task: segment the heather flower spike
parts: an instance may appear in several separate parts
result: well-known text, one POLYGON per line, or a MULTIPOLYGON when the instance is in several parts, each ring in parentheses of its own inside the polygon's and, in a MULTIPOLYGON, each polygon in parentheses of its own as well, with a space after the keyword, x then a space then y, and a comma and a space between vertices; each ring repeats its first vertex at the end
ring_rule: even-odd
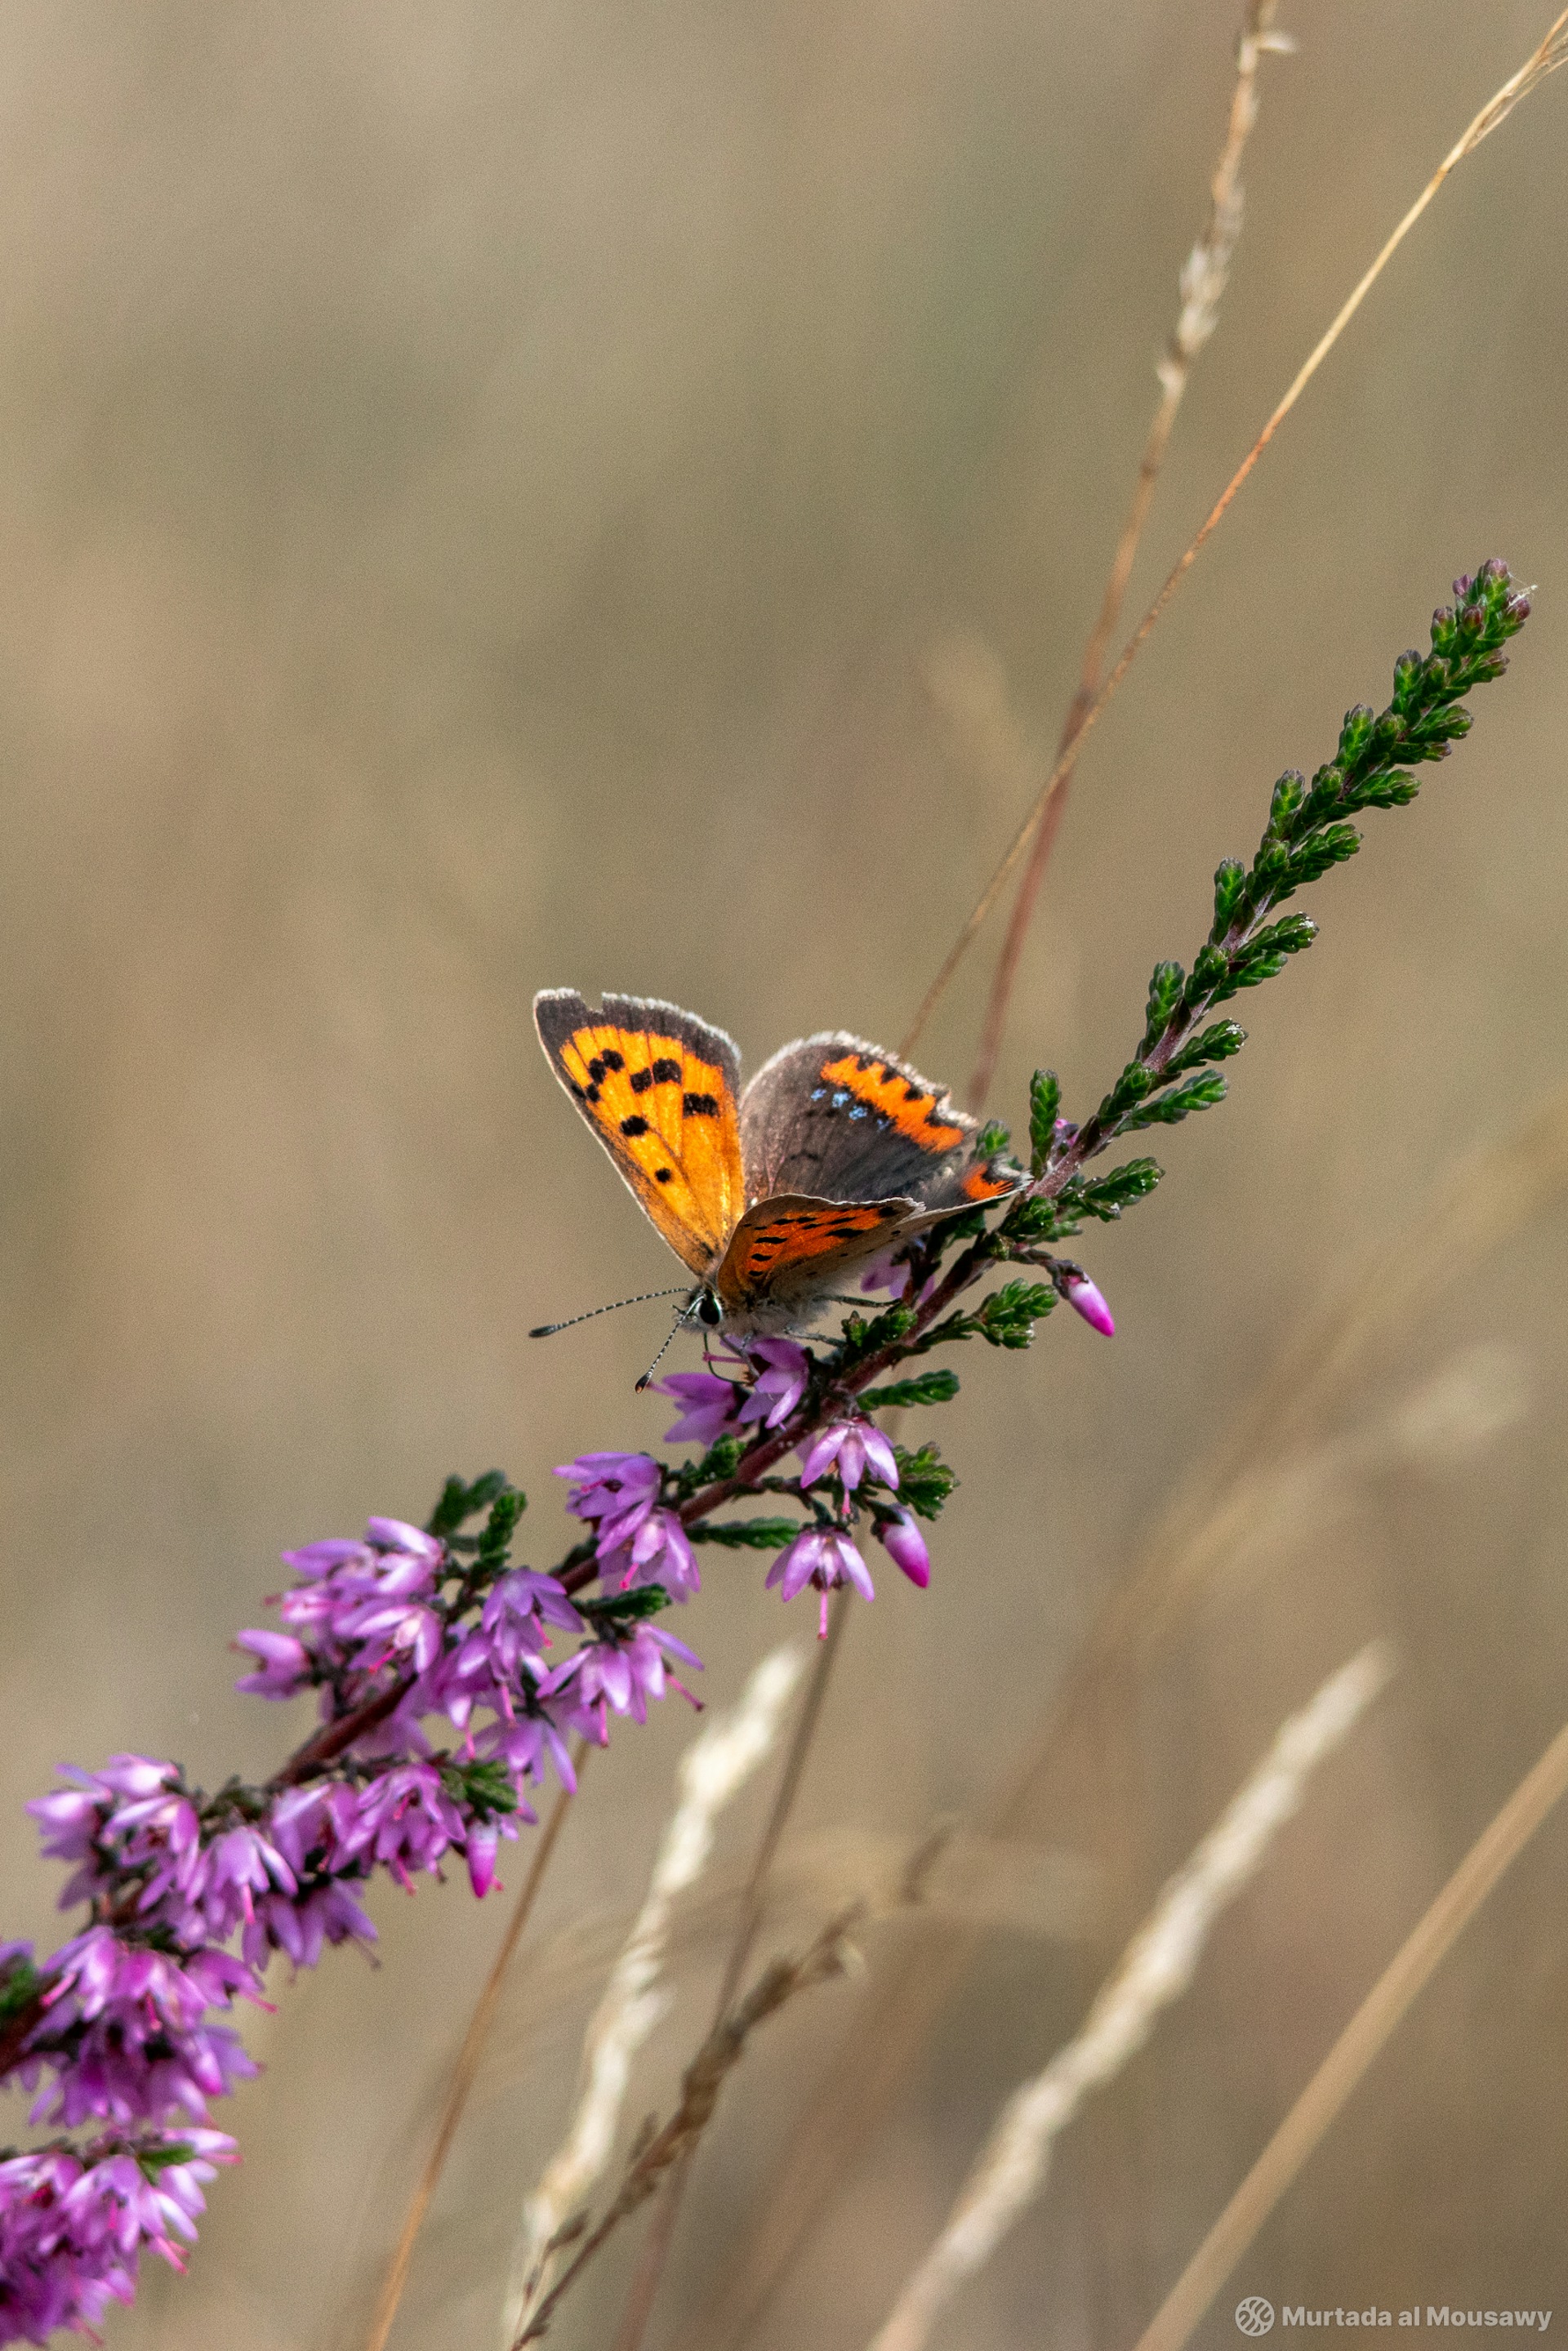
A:
MULTIPOLYGON (((1098 1285, 1058 1248, 1089 1222, 1113 1223, 1159 1182, 1155 1160, 1130 1156, 1095 1176, 1089 1164, 1123 1138, 1217 1104, 1245 1032, 1218 1008, 1281 972, 1316 933, 1287 902, 1361 846, 1353 818, 1401 805, 1470 722, 1461 698, 1505 667, 1504 646, 1530 609, 1495 561, 1456 581, 1456 604, 1434 614, 1430 653, 1401 656, 1387 707, 1347 712, 1333 756, 1312 776, 1281 776, 1257 854, 1218 868, 1211 922, 1192 962, 1155 967, 1138 1043, 1096 1109, 1068 1119, 1054 1074, 1037 1071, 1029 1093, 1030 1176, 905 1235, 897 1261, 856 1259, 844 1278, 896 1290, 810 1347, 779 1332, 742 1338, 661 1384, 681 1410, 665 1440, 709 1449, 678 1465, 641 1451, 588 1451, 559 1468, 580 1535, 549 1574, 511 1558, 525 1499, 498 1471, 448 1479, 427 1525, 376 1515, 359 1537, 320 1539, 283 1554, 294 1580, 277 1603, 280 1627, 241 1632, 242 1690, 274 1702, 310 1696, 318 1719, 270 1779, 204 1792, 167 1760, 120 1753, 32 1803, 45 1853, 68 1871, 62 1902, 89 1905, 85 1925, 51 1955, 0 1944, 0 2075, 31 2093, 33 2121, 79 2137, 0 2159, 0 2344, 98 2327, 112 2301, 130 2302, 144 2250, 180 2263, 215 2166, 234 2160, 234 2142, 210 2127, 210 2107, 256 2070, 232 2022, 238 2002, 261 2003, 272 1960, 313 1967, 329 1946, 373 1943, 379 1884, 465 1876, 478 1897, 493 1888, 499 1849, 537 1822, 529 1796, 549 1774, 574 1787, 570 1741, 644 1720, 702 1660, 653 1620, 700 1590, 695 1546, 775 1553, 765 1582, 787 1602, 812 1587, 824 1635, 833 1590, 875 1591, 852 1531, 865 1521, 904 1578, 925 1589, 931 1574, 924 1523, 938 1517, 955 1480, 933 1443, 894 1444, 868 1417, 875 1410, 923 1411, 949 1401, 959 1384, 928 1354, 960 1341, 1021 1351, 1060 1298, 1106 1336, 1114 1322, 1098 1285)), ((842 1069, 843 1115, 896 1124, 909 1099, 884 1062, 858 1055, 842 1069)), ((652 1063, 625 1074, 629 1103, 674 1081, 652 1063)), ((987 1170, 1005 1163, 1007 1136, 990 1128, 974 1137, 987 1170)))

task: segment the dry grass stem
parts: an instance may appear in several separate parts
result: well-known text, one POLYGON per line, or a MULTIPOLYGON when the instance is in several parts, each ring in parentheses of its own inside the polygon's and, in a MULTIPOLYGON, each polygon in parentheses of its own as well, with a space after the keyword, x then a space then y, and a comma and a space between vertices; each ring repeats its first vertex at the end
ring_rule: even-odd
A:
MULTIPOLYGON (((1100 1910, 1100 1873, 1081 1855, 1019 1838, 990 1838, 956 1825, 930 1871, 922 1893, 922 1915, 936 1927, 976 1926, 1054 1945, 1079 1942, 1093 1933, 1100 1910)), ((763 1928, 778 1939, 793 1939, 818 1919, 854 1904, 872 1920, 903 1907, 908 1871, 928 1837, 845 1823, 784 1840, 768 1880, 763 1928)), ((513 1985, 491 2040, 475 2102, 507 2095, 533 2059, 539 2024, 580 2003, 586 1989, 607 1987, 633 1928, 632 1912, 582 1915, 536 1948, 526 1980, 513 1985)), ((750 1872, 749 1859, 710 1867, 674 1907, 661 1959, 664 1975, 707 1965, 732 1937, 750 1872)))
POLYGON ((1176 562, 1082 719, 971 912, 935 977, 899 1050, 909 1055, 989 912, 1065 787, 1088 735, 1109 705, 1181 580, 1215 529, 1274 435, 1396 251, 1450 174, 1548 75, 1568 59, 1568 12, 1563 12, 1531 55, 1477 113, 1384 244, 1298 371, 1200 528, 1176 562))
POLYGON ((517 2339, 514 2350, 544 2335, 561 2297, 622 2221, 652 2196, 673 2168, 687 2159, 713 2115, 724 2080, 738 2062, 751 2032, 797 1994, 847 1972, 854 1961, 847 1938, 856 1914, 847 1913, 829 1923, 799 1959, 775 1960, 733 2012, 716 2024, 684 2074, 681 2100, 672 2118, 634 2149, 621 2187, 603 2217, 581 2242, 570 2266, 517 2339))
MULTIPOLYGON (((1474 1275, 1488 1259, 1568 1196, 1568 1086, 1556 1090, 1498 1142, 1479 1146, 1440 1177, 1428 1202, 1364 1260, 1321 1314, 1285 1351, 1218 1446, 1195 1464, 1100 1611, 1065 1683, 1004 1780, 986 1818, 990 1834, 1019 1834, 1035 1813, 1076 1728, 1088 1719, 1109 1676, 1157 1644, 1257 1523, 1279 1523, 1277 1504, 1314 1431, 1356 1375, 1435 1300, 1474 1275)), ((743 2340, 923 2047, 931 2030, 977 1957, 983 1938, 971 1928, 879 1973, 833 2069, 831 2087, 803 2113, 781 2167, 699 2333, 700 2343, 729 2351, 743 2340)))
MULTIPOLYGON (((383 2351, 406 2284, 416 2241, 464 2113, 510 1962, 524 1931, 571 1802, 571 1792, 562 1787, 535 1846, 528 1871, 494 1961, 478 1997, 454 2065, 436 2134, 408 2206, 366 2339, 366 2351, 383 2351)), ((589 1742, 579 1739, 573 1758, 574 1773, 579 1779, 586 1767, 589 1742)))
MULTIPOLYGON (((826 1638, 821 1643, 804 1702, 798 1718, 772 1807, 756 1851, 742 1900, 741 1911, 723 1975, 714 2014, 713 2031, 718 2032, 737 1991, 761 1923, 767 1884, 801 1782, 848 1618, 849 1589, 841 1585, 833 1595, 826 1638)), ((635 2271, 613 2351, 639 2351, 680 2213, 695 2139, 678 2149, 635 2271)))
MULTIPOLYGON (((1239 163, 1259 112, 1258 69, 1264 52, 1288 52, 1295 45, 1273 27, 1279 0, 1250 0, 1237 45, 1237 71, 1225 141, 1210 182, 1210 216, 1180 274, 1182 308, 1157 371, 1162 395, 1148 432, 1133 493, 1092 630, 1085 646, 1078 685, 1058 740, 1058 758, 1076 737, 1098 689, 1107 650, 1118 624, 1137 549, 1194 360, 1214 332, 1244 214, 1239 163)), ((984 1013, 979 1051, 969 1084, 969 1106, 982 1109, 991 1085, 1019 958, 1066 804, 1065 785, 1035 833, 1030 859, 1020 882, 984 1013)))
POLYGON ((911 2276, 872 2351, 921 2351, 942 2308, 985 2262, 1044 2182, 1052 2144, 1091 2091, 1109 2082, 1146 2041, 1160 2012, 1188 1989, 1215 1919, 1255 1874, 1280 1828, 1301 1807, 1312 1772, 1338 1748, 1390 1677, 1393 1663, 1385 1645, 1374 1643, 1332 1677, 1305 1708, 1284 1723, 1270 1751, 1184 1867, 1169 1882, 1090 2011, 1082 2032, 1010 2099, 933 2247, 911 2276))
POLYGON ((806 1664, 803 1650, 789 1645, 775 1650, 754 1670, 735 1709, 709 1722, 686 1749, 677 1773, 678 1801, 661 1841, 646 1896, 585 2037, 582 2093, 568 2134, 528 2201, 504 2318, 503 2342, 511 2343, 548 2283, 552 2241, 578 2211, 610 2158, 633 2061, 669 2003, 656 1986, 666 1952, 674 1903, 701 1877, 712 1856, 717 1819, 770 1753, 806 1664))
POLYGON ((1568 1732, 1564 1728, 1484 1831, 1373 1988, 1239 2188, 1138 2343, 1135 2351, 1182 2351, 1207 2307, 1460 1934, 1568 1788, 1568 1732))

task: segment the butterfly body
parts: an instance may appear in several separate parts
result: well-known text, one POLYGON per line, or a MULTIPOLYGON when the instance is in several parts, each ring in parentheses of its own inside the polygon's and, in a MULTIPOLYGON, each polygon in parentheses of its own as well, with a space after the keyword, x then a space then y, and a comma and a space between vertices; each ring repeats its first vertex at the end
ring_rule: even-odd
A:
POLYGON ((843 1031, 824 1032, 784 1047, 741 1089, 738 1050, 730 1037, 671 1004, 608 995, 597 1013, 574 990, 547 990, 535 998, 535 1022, 550 1064, 654 1225, 695 1278, 686 1311, 738 1336, 807 1329, 841 1289, 875 1259, 948 1216, 1009 1194, 1022 1178, 977 1149, 978 1123, 898 1058, 843 1031))

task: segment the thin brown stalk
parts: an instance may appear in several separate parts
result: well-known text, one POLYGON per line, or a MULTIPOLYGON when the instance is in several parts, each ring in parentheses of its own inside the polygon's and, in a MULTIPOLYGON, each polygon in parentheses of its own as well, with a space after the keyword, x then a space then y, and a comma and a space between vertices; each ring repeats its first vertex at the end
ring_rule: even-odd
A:
POLYGON ((1233 2196, 1138 2342, 1135 2351, 1181 2351, 1232 2271, 1460 1935, 1568 1788, 1568 1727, 1564 1727, 1477 1841, 1360 2006, 1233 2196))
POLYGON ((1027 852, 1072 771, 1087 737, 1105 711, 1181 580, 1221 520, 1266 448, 1397 250, 1450 174, 1552 70, 1568 60, 1568 11, 1564 9, 1527 59, 1477 113, 1382 246, 1300 369, 1197 531, 1172 569, 1085 713, 1078 731, 1063 750, 930 985, 899 1050, 907 1056, 913 1049, 990 910, 1027 852))
MULTIPOLYGON (((1427 1206, 1354 1270, 1337 1297, 1282 1355, 1224 1438, 1189 1472, 1101 1610, 1071 1675, 977 1826, 998 1837, 1026 1834, 1080 1725, 1092 1720, 1111 1675, 1159 1641, 1204 1589, 1348 1383, 1432 1301, 1474 1277, 1494 1252, 1568 1196, 1568 1086, 1557 1090, 1500 1140, 1469 1154, 1440 1180, 1427 1206)), ((971 1928, 923 1935, 916 1950, 883 1971, 858 2010, 823 2090, 803 2114, 752 2228, 693 2336, 703 2351, 729 2351, 748 2339, 814 2223, 889 2105, 984 1944, 984 1934, 971 1928)))
MULTIPOLYGON (((406 2210, 401 2232, 383 2281, 366 2341, 365 2351, 384 2351, 409 2274, 416 2241, 461 2120, 497 2007, 507 1970, 527 1925, 572 1799, 570 1792, 562 1787, 533 1851, 530 1865, 495 1959, 476 2001, 453 2069, 436 2134, 406 2210)), ((588 1741, 579 1739, 573 1758, 574 1775, 580 1779, 590 1750, 588 1741)))
POLYGON ((619 2191, 601 2220, 584 2239, 571 2262, 518 2338, 513 2351, 543 2336, 562 2296, 624 2219, 656 2192, 664 2179, 687 2161, 712 2116, 723 2082, 739 2060, 751 2032, 798 1993, 844 1973, 852 1960, 846 1938, 856 1914, 847 1913, 830 1923, 799 1959, 774 1961, 735 2011, 719 2018, 683 2076, 682 2095, 674 2116, 633 2152, 619 2191))
MULTIPOLYGON (((834 1595, 827 1636, 820 1647, 767 1823, 756 1849, 715 2009, 713 2032, 720 2030, 750 1955, 761 1918, 767 1882, 800 1784, 848 1614, 848 1592, 841 1587, 834 1595)), ((684 2198, 695 2139, 679 2152, 649 2228, 615 2340, 614 2351, 639 2351, 670 2249, 684 2198)))
MULTIPOLYGON (((1264 51, 1291 46, 1272 29, 1279 0, 1250 0, 1237 44, 1236 78, 1223 147, 1211 179, 1209 218, 1181 274, 1183 305, 1158 370, 1162 395, 1149 428, 1133 493, 1097 615, 1084 650, 1077 689, 1067 712, 1056 750, 1059 759, 1079 734, 1096 695, 1109 644, 1118 624, 1133 565, 1193 362, 1214 331, 1242 220, 1241 158, 1259 113, 1258 70, 1264 51)), ((967 1092, 971 1109, 981 1110, 990 1088, 1021 953, 1066 805, 1065 782, 1034 835, 1030 859, 1020 882, 984 1013, 980 1048, 967 1092)))

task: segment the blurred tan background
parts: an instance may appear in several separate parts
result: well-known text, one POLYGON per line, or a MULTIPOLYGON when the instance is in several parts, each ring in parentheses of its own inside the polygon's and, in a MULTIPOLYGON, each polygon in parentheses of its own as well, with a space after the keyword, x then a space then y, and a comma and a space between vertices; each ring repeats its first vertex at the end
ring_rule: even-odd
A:
MULTIPOLYGON (((207 1782, 265 1772, 303 1726, 246 1699, 225 1644, 263 1620, 278 1551, 503 1464, 530 1491, 529 1556, 545 1565, 565 1531, 551 1464, 660 1436, 664 1410, 631 1387, 665 1325, 635 1310, 551 1343, 534 1323, 671 1279, 670 1260, 568 1111, 528 1018, 541 984, 667 994, 731 1028, 753 1062, 824 1023, 894 1041, 1021 810, 954 757, 919 680, 931 653, 1004 666, 1022 726, 1043 748, 1056 736, 1155 394, 1177 272, 1202 220, 1229 93, 1237 2, 133 5, 16 0, 0 32, 0 1358, 7 1497, 5 1934, 59 1932, 24 1802, 63 1758, 177 1754, 207 1782)), ((1160 1138, 1166 1187, 1124 1226, 1081 1245, 1121 1330, 1112 1345, 1063 1314, 1019 1358, 972 1352, 959 1404, 930 1425, 962 1477, 924 1598, 890 1571, 854 1616, 797 1820, 823 1830, 919 1831, 936 1813, 983 1814, 1170 1497, 1366 1259, 1394 1248, 1457 1159, 1505 1136, 1567 1072, 1564 77, 1548 85, 1457 176, 1287 426, 1089 748, 1024 971, 995 1108, 1020 1120, 1029 1070, 1049 1061, 1081 1113, 1134 1040, 1158 956, 1190 957, 1210 873, 1248 852, 1275 775, 1330 750, 1452 576, 1492 551, 1541 587, 1536 614, 1476 737, 1305 903, 1323 919, 1318 948, 1240 1009, 1253 1038, 1221 1113, 1160 1138)), ((868 1938, 869 1983, 814 1994, 758 2042, 703 2151, 652 2342, 854 2351, 928 2240, 998 2104, 1071 2032, 1128 1928, 1316 1682, 1374 1632, 1400 1646, 1405 1670, 1224 1924, 1191 1996, 1071 2136, 1044 2197, 944 2325, 944 2351, 1129 2345, 1312 2066, 1450 1868, 1568 1712, 1562 1143, 1510 1238, 1433 1267, 1430 1290, 1315 1392, 1281 1458, 1263 1456, 1237 1524, 1181 1605, 1120 1656, 1086 1731, 1072 1717, 1019 1840, 1090 1864, 1096 1901, 1080 1933, 992 1930, 824 2219, 764 2309, 747 2304, 752 2238, 790 2136, 895 1973, 950 1948, 936 1923, 868 1938)), ((1379 2064, 1199 2337, 1236 2340, 1239 2292, 1310 2304, 1562 2301, 1567 1821, 1548 1825, 1379 2064)), ((363 2314, 423 2143, 435 2087, 505 1919, 454 1885, 376 1890, 382 1966, 340 1954, 246 2032, 267 2070, 217 2118, 241 2135, 189 2276, 149 2277, 115 2351, 340 2351, 363 2339, 363 2314)), ((1544 29, 1523 0, 1293 0, 1291 60, 1269 59, 1236 274, 1216 340, 1197 366, 1134 590, 1140 609, 1364 261, 1462 125, 1544 29)), ((569 2112, 583 2019, 598 1990, 525 1959, 393 2341, 465 2351, 492 2344, 516 2207, 569 2112)), ((677 1701, 595 1763, 540 1908, 533 1948, 638 1899, 691 1718, 677 1701)), ((789 1630, 745 1557, 704 1554, 706 1589, 679 1627, 734 1698, 750 1664, 789 1630)), ((717 1942, 685 1946, 681 2001, 632 2095, 632 2116, 664 2102, 711 2000, 717 1942)), ((994 933, 920 1049, 935 1074, 967 1071, 994 933)), ((607 2344, 624 2293, 632 2233, 564 2314, 553 2341, 607 2344)), ((737 1865, 763 1807, 756 1788, 725 1832, 737 1865)))

